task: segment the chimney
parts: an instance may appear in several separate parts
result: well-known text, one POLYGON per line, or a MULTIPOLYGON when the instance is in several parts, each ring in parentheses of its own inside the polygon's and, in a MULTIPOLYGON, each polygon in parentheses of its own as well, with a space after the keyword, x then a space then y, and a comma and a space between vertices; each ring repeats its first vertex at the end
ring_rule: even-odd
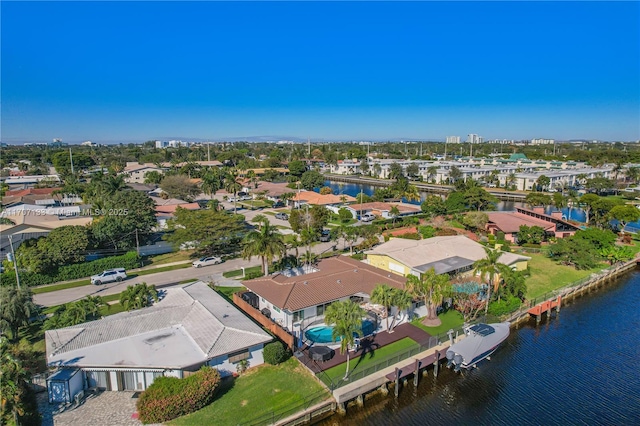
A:
POLYGON ((544 207, 540 206, 535 206, 537 207, 533 207, 533 211, 536 213, 540 214, 544 214, 544 207))
POLYGON ((562 217, 563 213, 560 211, 553 211, 551 214, 552 217, 558 219, 562 219, 562 217))

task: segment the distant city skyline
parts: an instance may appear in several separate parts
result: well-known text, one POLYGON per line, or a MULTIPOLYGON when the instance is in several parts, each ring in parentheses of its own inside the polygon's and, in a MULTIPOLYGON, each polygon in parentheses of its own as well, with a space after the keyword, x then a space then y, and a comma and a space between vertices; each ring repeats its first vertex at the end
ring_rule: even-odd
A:
POLYGON ((331 141, 438 140, 457 134, 463 143, 471 133, 485 139, 528 139, 638 141, 640 135, 640 2, 86 2, 3 2, 1 20, 2 71, 0 139, 5 143, 50 142, 54 137, 73 144, 88 140, 100 143, 139 142, 158 139, 225 140, 268 137, 331 141))

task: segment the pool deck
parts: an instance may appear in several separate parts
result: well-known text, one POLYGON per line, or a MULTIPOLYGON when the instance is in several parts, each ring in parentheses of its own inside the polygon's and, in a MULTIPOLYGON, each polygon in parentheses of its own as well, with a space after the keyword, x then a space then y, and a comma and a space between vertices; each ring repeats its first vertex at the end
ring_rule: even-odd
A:
MULTIPOLYGON (((395 328, 391 334, 385 331, 378 332, 371 338, 361 340, 361 347, 355 354, 352 352, 350 358, 352 361, 357 359, 358 357, 367 355, 371 351, 400 340, 406 337, 408 337, 420 344, 427 342, 432 336, 423 330, 409 323, 404 323, 395 328)), ((309 356, 308 349, 310 347, 305 345, 301 350, 301 355, 297 357, 303 364, 316 374, 329 369, 335 366, 346 362, 346 354, 341 354, 339 348, 334 350, 334 355, 330 360, 322 362, 313 361, 309 356)))

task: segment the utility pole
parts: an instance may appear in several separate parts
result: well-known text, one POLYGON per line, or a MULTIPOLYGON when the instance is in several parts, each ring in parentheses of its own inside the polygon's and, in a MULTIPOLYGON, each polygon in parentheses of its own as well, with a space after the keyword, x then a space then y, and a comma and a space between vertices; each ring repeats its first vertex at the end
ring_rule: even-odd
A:
POLYGON ((207 161, 210 161, 210 142, 207 142, 207 161))
POLYGON ((16 276, 17 288, 19 289, 21 288, 20 283, 18 270, 17 263, 17 259, 15 255, 14 249, 12 241, 12 235, 9 235, 8 237, 10 244, 13 261, 14 268, 16 276))
POLYGON ((308 138, 308 158, 310 158, 311 151, 310 138, 309 136, 308 138))
POLYGON ((137 227, 135 231, 136 241, 136 248, 138 256, 140 255, 139 239, 138 236, 138 230, 137 227))
POLYGON ((71 148, 69 148, 70 157, 71 173, 73 176, 74 172, 74 167, 73 163, 72 152, 71 148))

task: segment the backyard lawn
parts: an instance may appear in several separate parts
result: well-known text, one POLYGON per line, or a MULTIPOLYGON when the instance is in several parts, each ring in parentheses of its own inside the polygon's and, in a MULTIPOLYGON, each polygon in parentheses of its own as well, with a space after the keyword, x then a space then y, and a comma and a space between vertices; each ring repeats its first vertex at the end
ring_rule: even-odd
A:
POLYGON ((250 421, 260 416, 293 408, 305 402, 304 397, 321 395, 315 402, 331 398, 329 392, 325 390, 323 398, 322 392, 324 388, 316 380, 294 357, 277 366, 265 365, 249 370, 243 375, 234 380, 228 388, 221 388, 218 397, 208 406, 196 412, 169 422, 170 425, 200 425, 233 426, 250 421))
POLYGON ((190 260, 195 250, 182 250, 180 251, 172 252, 148 257, 144 265, 157 265, 175 262, 180 261, 190 260))
MULTIPOLYGON (((241 278, 242 276, 242 269, 237 269, 239 270, 235 270, 223 272, 223 276, 226 278, 241 278)), ((253 266, 255 267, 251 267, 245 268, 245 276, 246 274, 255 273, 260 273, 262 269, 261 270, 261 266, 253 266)))
POLYGON ((436 336, 441 333, 446 333, 449 329, 454 329, 461 326, 464 322, 464 318, 460 312, 453 309, 451 309, 443 313, 438 316, 442 322, 441 326, 433 327, 426 327, 421 321, 425 318, 420 318, 412 320, 412 324, 420 328, 428 333, 433 336, 436 336))
POLYGON ((608 266, 603 264, 599 267, 591 270, 576 270, 575 268, 558 264, 554 261, 548 258, 544 254, 528 253, 527 256, 531 257, 529 263, 531 276, 526 279, 527 289, 527 299, 532 299, 559 288, 561 288, 588 276, 608 266))
MULTIPOLYGON (((381 361, 388 357, 404 351, 412 347, 418 346, 417 342, 410 338, 406 337, 393 343, 381 347, 367 354, 353 357, 351 357, 349 365, 350 369, 350 374, 363 370, 368 367, 381 361)), ((344 377, 346 369, 346 362, 326 370, 319 378, 324 381, 330 378, 335 382, 339 381, 344 377)), ((339 352, 338 348, 335 352, 339 352)))

